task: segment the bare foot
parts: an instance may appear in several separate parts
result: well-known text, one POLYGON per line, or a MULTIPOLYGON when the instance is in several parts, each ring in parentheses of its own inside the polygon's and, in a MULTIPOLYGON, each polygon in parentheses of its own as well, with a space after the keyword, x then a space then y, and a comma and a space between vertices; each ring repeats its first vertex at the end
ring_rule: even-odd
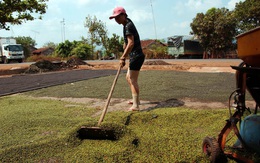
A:
POLYGON ((129 107, 128 112, 135 111, 140 111, 140 109, 138 108, 130 108, 129 107))
MULTIPOLYGON (((132 105, 134 103, 132 101, 128 101, 127 104, 132 105)), ((138 106, 139 105, 141 104, 139 100, 138 106)))

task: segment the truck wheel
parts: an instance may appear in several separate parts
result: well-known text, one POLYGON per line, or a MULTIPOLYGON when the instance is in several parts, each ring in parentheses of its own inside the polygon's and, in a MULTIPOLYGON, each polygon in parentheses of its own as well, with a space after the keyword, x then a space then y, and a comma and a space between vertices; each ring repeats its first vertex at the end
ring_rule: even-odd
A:
POLYGON ((18 62, 18 63, 22 63, 23 61, 23 59, 19 59, 18 62))
POLYGON ((5 57, 4 58, 4 63, 7 64, 11 62, 5 57))
POLYGON ((215 163, 220 162, 224 163, 227 162, 227 159, 221 151, 220 148, 219 144, 215 138, 205 137, 202 144, 202 148, 204 155, 205 153, 207 157, 208 156, 211 163, 215 163))

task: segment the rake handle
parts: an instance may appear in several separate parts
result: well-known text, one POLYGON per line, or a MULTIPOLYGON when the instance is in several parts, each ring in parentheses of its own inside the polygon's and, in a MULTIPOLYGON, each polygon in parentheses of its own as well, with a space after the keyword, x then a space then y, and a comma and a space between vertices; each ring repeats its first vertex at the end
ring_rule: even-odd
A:
POLYGON ((98 126, 100 126, 104 118, 106 113, 107 113, 108 106, 110 102, 113 92, 119 76, 121 70, 121 66, 119 66, 117 73, 114 80, 109 94, 105 105, 102 113, 98 122, 98 126))

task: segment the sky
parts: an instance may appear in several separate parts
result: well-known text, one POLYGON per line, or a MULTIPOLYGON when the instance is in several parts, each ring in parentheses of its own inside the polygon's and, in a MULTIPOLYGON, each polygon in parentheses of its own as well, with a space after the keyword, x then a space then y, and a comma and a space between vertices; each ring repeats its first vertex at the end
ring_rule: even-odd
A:
POLYGON ((7 31, 2 29, 0 31, 0 37, 16 37, 21 36, 30 37, 36 41, 36 47, 39 48, 49 42, 53 42, 56 44, 63 42, 64 40, 75 41, 73 40, 79 41, 83 37, 88 38, 88 29, 84 25, 87 16, 96 16, 98 20, 100 20, 105 23, 108 31, 109 37, 114 33, 122 37, 122 25, 118 25, 114 19, 109 21, 109 17, 116 6, 120 6, 124 7, 129 17, 134 23, 139 33, 141 40, 150 39, 164 39, 171 36, 178 35, 188 35, 191 31, 190 24, 195 17, 197 13, 204 13, 209 9, 213 7, 220 8, 224 7, 233 10, 236 3, 243 0, 165 0, 50 0, 47 3, 48 7, 46 12, 43 16, 42 20, 37 19, 33 21, 28 21, 20 25, 15 25, 11 26, 11 30, 7 31))

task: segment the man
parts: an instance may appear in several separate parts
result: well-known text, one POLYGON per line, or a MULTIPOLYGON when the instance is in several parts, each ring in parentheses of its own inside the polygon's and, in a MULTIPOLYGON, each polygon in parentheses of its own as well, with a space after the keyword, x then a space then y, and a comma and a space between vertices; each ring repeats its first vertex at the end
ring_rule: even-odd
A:
POLYGON ((141 46, 140 39, 138 32, 133 22, 129 19, 125 9, 122 7, 116 7, 113 11, 113 15, 108 18, 111 19, 115 18, 115 20, 118 24, 122 24, 123 26, 124 44, 123 49, 124 47, 124 51, 120 59, 120 63, 121 67, 125 67, 125 61, 127 56, 129 56, 129 67, 126 75, 126 79, 130 87, 132 95, 133 101, 131 102, 130 100, 129 104, 132 104, 132 107, 127 111, 139 111, 139 106, 140 102, 139 97, 139 91, 138 80, 139 72, 143 64, 145 57, 142 50, 141 46))

